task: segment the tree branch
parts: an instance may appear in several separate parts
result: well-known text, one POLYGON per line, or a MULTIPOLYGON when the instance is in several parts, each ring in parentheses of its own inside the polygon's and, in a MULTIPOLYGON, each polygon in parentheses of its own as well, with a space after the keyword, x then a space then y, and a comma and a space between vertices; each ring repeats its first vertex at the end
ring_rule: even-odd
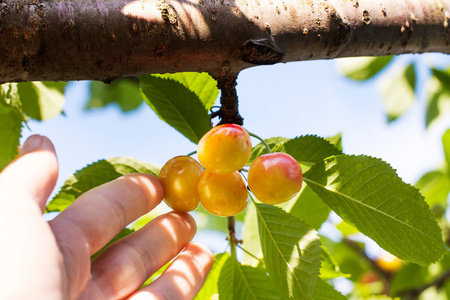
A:
POLYGON ((207 71, 216 78, 235 76, 242 70, 254 65, 317 59, 329 59, 339 57, 431 52, 450 53, 450 36, 449 32, 450 2, 446 0, 394 0, 379 2, 371 0, 313 0, 309 1, 287 0, 107 0, 86 1, 70 0, 0 0, 0 82, 43 80, 95 80, 110 81, 116 78, 143 74, 185 71, 207 71))

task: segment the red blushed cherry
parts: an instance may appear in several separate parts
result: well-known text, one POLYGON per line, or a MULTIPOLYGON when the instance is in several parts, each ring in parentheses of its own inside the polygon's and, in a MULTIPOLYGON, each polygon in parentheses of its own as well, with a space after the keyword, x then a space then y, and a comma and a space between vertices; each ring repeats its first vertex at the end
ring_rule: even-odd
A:
POLYGON ((278 204, 289 200, 295 196, 301 189, 303 176, 301 168, 298 162, 291 156, 285 153, 270 153, 258 157, 251 165, 248 174, 248 184, 251 191, 257 199, 266 204, 278 204))
POLYGON ((231 124, 223 124, 225 125, 216 126, 204 135, 199 142, 197 152, 199 161, 205 169, 216 174, 225 174, 233 172, 245 166, 250 156, 252 147, 250 137, 247 131, 239 125, 231 124))

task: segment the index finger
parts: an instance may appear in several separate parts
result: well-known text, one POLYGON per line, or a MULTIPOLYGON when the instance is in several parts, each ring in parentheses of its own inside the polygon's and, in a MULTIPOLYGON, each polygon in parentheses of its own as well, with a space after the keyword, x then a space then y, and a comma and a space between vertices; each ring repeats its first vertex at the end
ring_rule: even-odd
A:
POLYGON ((118 234, 121 230, 139 217, 150 211, 160 203, 163 198, 164 192, 158 178, 150 174, 141 174, 136 173, 123 176, 110 182, 97 187, 87 192, 82 195, 55 218, 51 223, 52 228, 57 236, 59 232, 64 236, 64 240, 71 240, 84 245, 88 248, 89 256, 95 253, 99 250, 118 234))

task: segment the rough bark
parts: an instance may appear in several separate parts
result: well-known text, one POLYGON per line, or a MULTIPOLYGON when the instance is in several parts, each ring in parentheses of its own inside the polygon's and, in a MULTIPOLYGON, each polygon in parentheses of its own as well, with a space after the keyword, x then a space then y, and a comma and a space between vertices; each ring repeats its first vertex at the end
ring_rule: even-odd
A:
POLYGON ((363 0, 149 0, 0 0, 0 82, 43 80, 94 80, 109 81, 118 77, 131 76, 142 74, 187 71, 206 71, 217 78, 232 77, 240 71, 253 65, 306 60, 329 59, 339 57, 385 55, 408 53, 437 52, 450 53, 450 36, 449 32, 450 0, 391 0, 387 1, 363 0))

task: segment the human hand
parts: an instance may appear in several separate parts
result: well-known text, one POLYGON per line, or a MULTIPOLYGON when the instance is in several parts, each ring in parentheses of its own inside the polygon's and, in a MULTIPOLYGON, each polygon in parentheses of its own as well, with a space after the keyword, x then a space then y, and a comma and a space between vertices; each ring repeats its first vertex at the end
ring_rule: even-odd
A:
POLYGON ((190 242, 196 231, 195 221, 190 215, 170 212, 155 219, 141 229, 118 241, 103 252, 91 263, 90 256, 102 248, 126 226, 140 216, 152 210, 163 199, 163 191, 158 179, 154 176, 146 174, 129 174, 91 190, 80 197, 49 223, 42 216, 48 198, 56 183, 58 168, 54 146, 48 138, 34 134, 27 140, 21 150, 20 156, 0 173, 0 299, 6 300, 33 299, 131 299, 192 299, 204 283, 212 264, 212 254, 204 245, 190 242), (184 247, 184 250, 157 280, 143 289, 139 289, 150 276, 179 253, 184 247))

